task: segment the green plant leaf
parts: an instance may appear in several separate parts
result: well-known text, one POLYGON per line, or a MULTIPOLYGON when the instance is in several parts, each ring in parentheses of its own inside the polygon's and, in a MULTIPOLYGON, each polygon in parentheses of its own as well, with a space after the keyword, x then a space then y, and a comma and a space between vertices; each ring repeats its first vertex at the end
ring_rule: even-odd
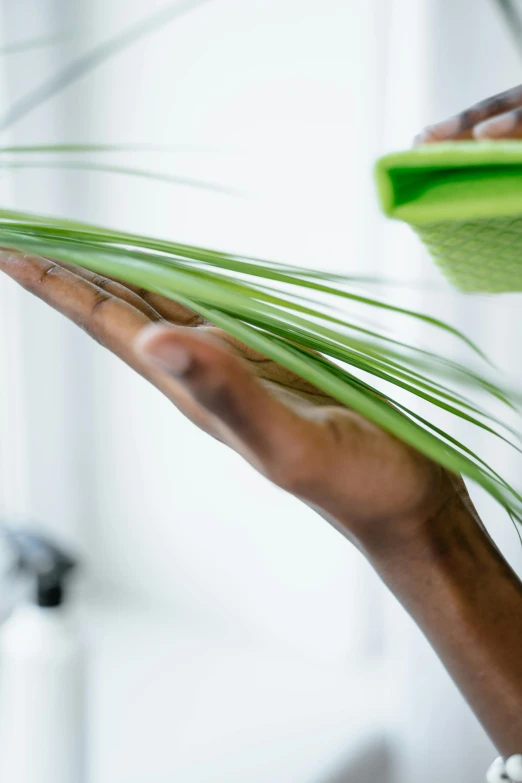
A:
POLYGON ((519 450, 520 433, 469 396, 475 394, 499 400, 513 409, 518 401, 487 375, 393 338, 384 327, 382 331, 361 326, 355 313, 344 319, 339 312, 352 302, 360 309, 392 314, 411 321, 422 321, 438 332, 443 331, 473 349, 476 357, 482 354, 464 335, 441 321, 350 290, 354 278, 334 276, 339 285, 325 284, 323 275, 298 268, 295 275, 290 265, 256 260, 75 222, 5 210, 0 212, 0 244, 50 257, 143 287, 184 303, 226 331, 296 373, 452 471, 462 473, 488 491, 516 520, 522 519, 522 499, 519 493, 470 448, 397 398, 368 382, 370 378, 456 420, 480 429, 489 436, 499 438, 519 450))
POLYGON ((155 152, 165 153, 168 152, 173 152, 185 149, 185 145, 172 145, 168 146, 162 145, 132 144, 94 144, 90 143, 78 144, 57 143, 57 144, 22 145, 0 146, 0 154, 10 154, 23 155, 35 153, 49 153, 53 154, 84 153, 155 152))
POLYGON ((176 185, 207 190, 223 194, 237 196, 244 195, 239 191, 214 183, 142 169, 81 161, 7 161, 0 158, 0 168, 11 169, 63 169, 114 174, 150 179, 176 185))

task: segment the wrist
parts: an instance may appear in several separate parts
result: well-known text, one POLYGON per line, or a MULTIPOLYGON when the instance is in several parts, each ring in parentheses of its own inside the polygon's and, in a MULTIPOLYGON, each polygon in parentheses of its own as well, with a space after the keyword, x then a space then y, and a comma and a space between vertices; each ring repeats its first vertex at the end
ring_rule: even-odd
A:
POLYGON ((462 585, 468 588, 470 583, 479 578, 484 581, 491 576, 495 580, 506 567, 506 563, 484 526, 474 507, 460 478, 453 477, 450 490, 441 495, 432 512, 413 517, 388 534, 379 538, 376 534, 365 538, 360 548, 385 581, 403 582, 407 585, 421 576, 431 574, 431 579, 457 592, 462 585))
POLYGON ((519 653, 522 641, 522 585, 490 537, 477 516, 463 499, 458 497, 449 500, 430 524, 421 526, 422 534, 403 541, 403 547, 368 554, 369 559, 383 580, 412 617, 438 654, 499 750, 507 756, 520 750, 522 738, 522 718, 519 710, 522 699, 522 665, 519 653))
POLYGON ((404 520, 397 526, 382 523, 382 536, 376 527, 371 534, 360 537, 356 543, 394 595, 404 607, 427 638, 495 744, 504 757, 519 752, 522 745, 522 660, 520 654, 522 642, 522 585, 501 554, 482 524, 461 482, 453 477, 453 491, 442 497, 434 512, 404 520))
POLYGON ((489 614, 489 621, 493 623, 493 615, 508 607, 513 599, 518 606, 521 595, 520 582, 489 535, 467 495, 459 492, 447 500, 433 517, 421 520, 413 535, 403 537, 401 541, 395 540, 393 546, 365 550, 366 556, 382 579, 429 636, 431 626, 442 622, 459 625, 463 632, 468 633, 470 640, 481 627, 480 616, 487 605, 489 614))
POLYGON ((462 478, 439 469, 429 482, 429 489, 415 500, 409 499, 403 506, 395 509, 393 514, 349 525, 357 546, 367 558, 376 564, 397 563, 406 558, 426 560, 442 548, 455 552, 455 537, 460 540, 465 529, 472 538, 476 535, 487 534, 483 525, 470 499, 462 478))

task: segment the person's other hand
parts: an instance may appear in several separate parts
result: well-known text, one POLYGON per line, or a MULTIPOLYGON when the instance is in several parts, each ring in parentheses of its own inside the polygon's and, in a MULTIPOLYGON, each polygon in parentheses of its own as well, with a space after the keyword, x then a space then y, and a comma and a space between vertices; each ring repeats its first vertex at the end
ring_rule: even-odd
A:
POLYGON ((157 387, 194 423, 241 454, 247 461, 276 484, 312 506, 360 547, 369 550, 404 541, 419 534, 444 505, 465 492, 462 483, 409 447, 290 372, 238 342, 182 306, 166 298, 80 269, 26 254, 5 250, 0 251, 0 269, 67 317, 157 387))
POLYGON ((415 139, 415 144, 423 144, 447 141, 472 140, 522 139, 522 86, 518 86, 486 99, 463 111, 455 116, 425 128, 415 139))

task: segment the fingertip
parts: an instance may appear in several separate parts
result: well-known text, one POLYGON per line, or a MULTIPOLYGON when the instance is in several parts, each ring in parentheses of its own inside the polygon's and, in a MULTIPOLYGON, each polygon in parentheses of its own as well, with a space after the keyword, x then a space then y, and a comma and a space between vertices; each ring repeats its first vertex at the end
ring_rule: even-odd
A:
POLYGON ((144 327, 138 334, 134 342, 135 351, 141 354, 149 353, 149 351, 157 342, 167 338, 172 332, 172 328, 161 324, 151 324, 144 327))
POLYGON ((435 124, 427 126, 414 138, 414 146, 439 142, 448 141, 459 134, 462 129, 462 117, 456 116, 435 124))
POLYGON ((214 374, 218 368, 225 368, 229 371, 236 367, 236 361, 226 349, 210 335, 202 334, 190 327, 180 327, 162 324, 153 324, 147 326, 140 331, 134 343, 134 349, 140 358, 179 378, 186 376, 185 380, 192 380, 203 375, 214 374))
POLYGON ((414 137, 413 144, 414 148, 415 147, 432 142, 431 131, 431 127, 426 127, 414 137))
POLYGON ((146 326, 142 329, 136 338, 134 345, 135 350, 140 353, 148 353, 155 352, 164 346, 175 345, 182 345, 188 350, 202 357, 205 356, 209 358, 217 351, 223 354, 224 348, 210 335, 197 329, 164 323, 154 323, 146 326))
POLYGON ((181 378, 187 374, 194 365, 194 355, 188 346, 183 342, 172 328, 166 326, 152 325, 142 329, 135 340, 134 347, 137 354, 151 364, 173 376, 181 378))
POLYGON ((419 134, 415 137, 414 142, 415 146, 433 143, 445 140, 445 135, 440 130, 440 125, 429 125, 422 129, 419 134))
POLYGON ((208 335, 193 334, 195 330, 156 325, 145 328, 136 340, 135 345, 140 357, 182 384, 196 404, 210 414, 243 442, 261 443, 261 436, 256 423, 260 412, 259 397, 256 405, 252 405, 253 395, 259 391, 250 377, 232 355, 208 335))

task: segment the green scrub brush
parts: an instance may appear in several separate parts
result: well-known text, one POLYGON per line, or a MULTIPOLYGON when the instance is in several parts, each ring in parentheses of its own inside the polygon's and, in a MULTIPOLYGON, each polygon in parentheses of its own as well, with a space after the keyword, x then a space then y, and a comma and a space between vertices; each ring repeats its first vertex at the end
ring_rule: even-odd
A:
POLYGON ((411 225, 452 284, 462 291, 488 293, 522 291, 522 141, 496 141, 492 142, 457 142, 426 145, 383 157, 377 162, 376 175, 381 205, 388 216, 402 220, 411 225))

